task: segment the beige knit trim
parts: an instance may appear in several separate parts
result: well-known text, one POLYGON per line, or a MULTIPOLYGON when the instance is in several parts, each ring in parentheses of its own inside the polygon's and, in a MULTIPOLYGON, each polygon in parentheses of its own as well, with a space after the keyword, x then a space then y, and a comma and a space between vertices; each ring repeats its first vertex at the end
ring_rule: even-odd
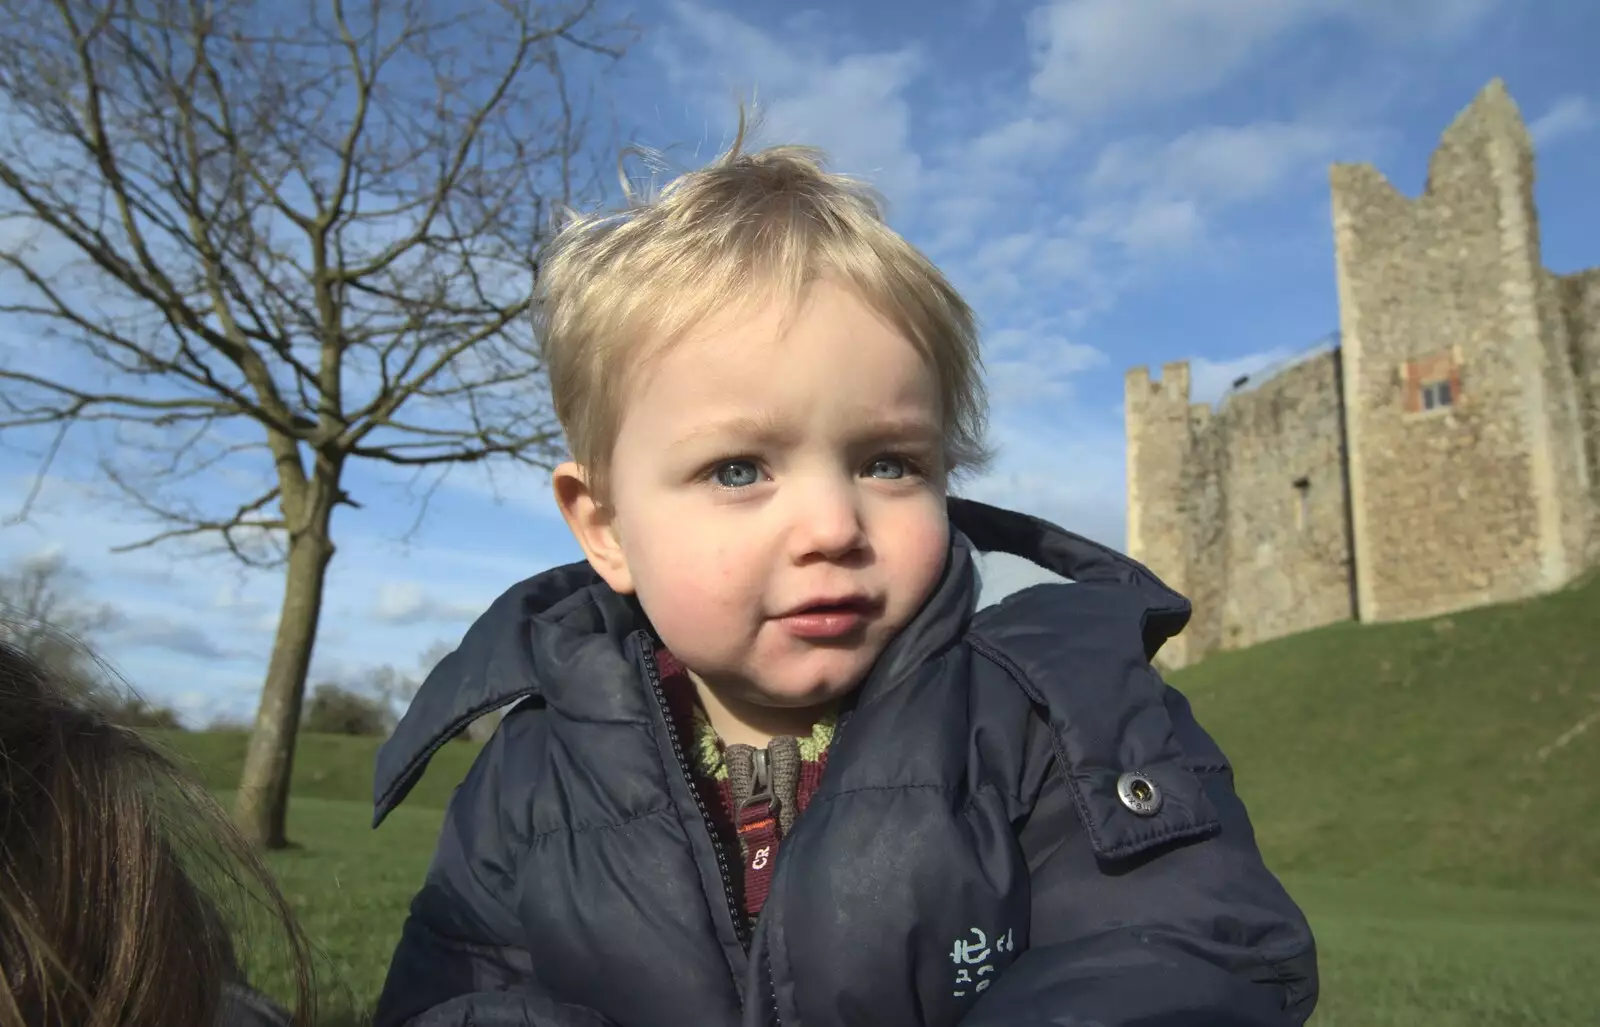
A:
MULTIPOLYGON (((721 741, 703 708, 697 704, 694 711, 694 744, 696 764, 699 770, 719 782, 728 779, 728 770, 721 741)), ((817 762, 829 747, 834 735, 836 716, 830 713, 818 720, 808 737, 797 739, 801 761, 817 762)))

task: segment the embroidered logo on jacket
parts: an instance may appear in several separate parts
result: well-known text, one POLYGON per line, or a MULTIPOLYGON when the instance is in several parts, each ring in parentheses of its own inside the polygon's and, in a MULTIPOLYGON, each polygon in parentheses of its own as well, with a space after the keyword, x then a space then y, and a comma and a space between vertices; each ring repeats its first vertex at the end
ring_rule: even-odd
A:
POLYGON ((994 955, 1014 952, 1014 932, 1009 929, 1002 935, 997 935, 991 945, 988 935, 978 927, 969 928, 968 936, 958 937, 952 947, 951 958, 957 969, 954 980, 953 996, 959 997, 984 991, 992 982, 995 967, 991 961, 994 955))

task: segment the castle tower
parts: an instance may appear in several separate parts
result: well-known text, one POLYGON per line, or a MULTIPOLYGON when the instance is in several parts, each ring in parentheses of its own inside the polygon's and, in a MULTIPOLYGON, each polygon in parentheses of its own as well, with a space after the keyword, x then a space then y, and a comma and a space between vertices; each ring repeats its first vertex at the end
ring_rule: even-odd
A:
MULTIPOLYGON (((1146 367, 1130 369, 1125 378, 1125 416, 1127 475, 1127 543, 1129 555, 1144 564, 1178 592, 1188 595, 1189 556, 1184 473, 1192 458, 1193 440, 1190 418, 1190 374, 1187 362, 1164 364, 1160 381, 1153 381, 1146 367)), ((1171 667, 1188 663, 1189 631, 1185 631, 1162 648, 1161 660, 1171 667)))
POLYGON ((1578 400, 1569 352, 1557 287, 1542 267, 1532 193, 1534 156, 1518 108, 1496 79, 1453 121, 1431 161, 1425 191, 1415 202, 1402 196, 1370 165, 1335 165, 1331 174, 1358 616, 1367 621, 1406 619, 1538 594, 1568 583, 1581 570, 1589 502, 1578 400))

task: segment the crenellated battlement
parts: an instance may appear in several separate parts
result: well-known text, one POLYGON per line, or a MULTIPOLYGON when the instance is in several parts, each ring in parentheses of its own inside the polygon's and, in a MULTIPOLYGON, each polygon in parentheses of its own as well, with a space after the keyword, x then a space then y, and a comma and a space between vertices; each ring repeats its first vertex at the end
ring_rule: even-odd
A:
POLYGON ((1191 390, 1191 375, 1189 361, 1176 361, 1162 364, 1160 378, 1152 378, 1149 369, 1143 366, 1136 367, 1126 372, 1125 383, 1127 397, 1130 402, 1137 401, 1144 404, 1157 403, 1177 403, 1185 406, 1189 405, 1191 390))

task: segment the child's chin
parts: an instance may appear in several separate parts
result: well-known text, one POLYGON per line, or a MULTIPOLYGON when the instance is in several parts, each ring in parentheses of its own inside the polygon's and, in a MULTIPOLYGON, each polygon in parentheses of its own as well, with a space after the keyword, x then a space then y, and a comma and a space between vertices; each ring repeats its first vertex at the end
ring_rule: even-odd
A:
POLYGON ((761 691, 769 704, 791 708, 800 708, 823 704, 847 694, 859 686, 864 675, 864 669, 853 666, 841 666, 833 673, 798 675, 791 680, 762 682, 761 691))

